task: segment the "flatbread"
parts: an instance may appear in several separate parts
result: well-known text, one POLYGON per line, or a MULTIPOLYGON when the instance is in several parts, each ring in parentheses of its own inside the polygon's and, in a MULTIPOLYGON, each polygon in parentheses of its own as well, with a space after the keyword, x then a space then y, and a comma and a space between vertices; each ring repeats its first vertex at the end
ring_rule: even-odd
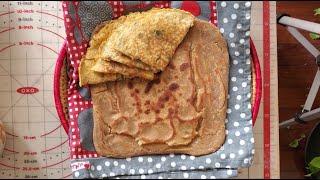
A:
POLYGON ((100 45, 108 39, 112 33, 119 25, 125 21, 126 17, 127 16, 123 16, 119 18, 118 19, 104 22, 96 27, 93 32, 92 35, 91 39, 89 43, 90 46, 89 47, 87 50, 85 57, 87 59, 95 59, 99 58, 99 49, 100 45))
MULTIPOLYGON (((107 62, 97 61, 100 57, 100 47, 103 43, 107 42, 110 36, 115 29, 127 19, 127 16, 123 16, 115 20, 107 21, 96 27, 94 31, 90 41, 90 45, 86 53, 81 60, 80 64, 81 72, 79 69, 79 75, 80 83, 79 81, 80 86, 88 84, 96 84, 120 79, 126 77, 132 78, 133 77, 141 77, 147 79, 154 77, 150 73, 143 70, 148 70, 155 72, 155 70, 149 66, 141 62, 136 61, 126 58, 118 52, 114 51, 111 57, 117 61, 114 62, 127 62, 123 64, 130 64, 127 60, 131 60, 132 67, 137 67, 139 66, 142 70, 138 69, 134 69, 124 65, 112 62, 107 62), (102 67, 103 64, 107 67, 102 67), (121 58, 118 61, 117 58, 121 58)), ((137 18, 141 18, 140 13, 138 12, 136 13, 132 13, 129 17, 129 19, 137 18)), ((112 59, 105 58, 106 61, 111 61, 112 59)))
POLYGON ((131 58, 112 48, 111 49, 110 42, 108 41, 104 42, 100 47, 100 51, 99 52, 100 58, 101 58, 107 61, 114 61, 128 66, 129 67, 136 68, 149 71, 157 72, 157 70, 139 60, 135 60, 131 58))
MULTIPOLYGON (((139 60, 152 67, 158 70, 164 70, 172 57, 176 49, 183 39, 191 26, 193 26, 194 16, 188 12, 176 9, 159 9, 155 8, 145 12, 142 12, 135 17, 126 20, 114 31, 108 40, 110 43, 112 48, 126 55, 133 59, 139 60)), ((129 13, 128 17, 134 16, 129 13)))
POLYGON ((155 8, 146 12, 136 12, 112 21, 105 22, 98 26, 94 31, 90 42, 90 46, 80 62, 81 72, 79 70, 80 86, 87 84, 95 84, 114 80, 120 77, 140 77, 145 79, 152 80, 154 76, 152 73, 156 73, 165 68, 168 64, 173 55, 175 50, 182 40, 193 23, 194 17, 189 13, 181 10, 173 9, 159 9, 155 8), (100 72, 105 74, 99 74, 90 71, 100 72), (86 63, 85 61, 91 61, 86 63), (103 78, 102 76, 108 76, 103 78))
MULTIPOLYGON (((139 60, 135 60, 130 58, 131 57, 126 56, 120 52, 115 50, 116 49, 111 48, 109 41, 106 41, 105 36, 109 37, 110 36, 110 32, 108 31, 109 27, 104 27, 101 31, 97 32, 93 39, 98 42, 102 42, 103 40, 103 44, 99 44, 100 48, 98 53, 97 53, 95 57, 99 56, 100 57, 105 60, 118 62, 122 64, 126 65, 130 67, 134 67, 145 70, 151 70, 156 71, 155 69, 144 63, 139 60)), ((116 20, 112 20, 116 22, 112 22, 111 26, 113 26, 112 29, 115 29, 119 27, 123 22, 128 21, 138 20, 144 18, 142 14, 139 12, 134 12, 136 13, 132 13, 127 16, 123 16, 116 20)), ((106 24, 106 26, 109 26, 109 24, 106 24)))
POLYGON ((103 82, 119 80, 124 78, 125 77, 119 74, 107 74, 95 72, 90 70, 95 64, 95 61, 91 59, 82 59, 79 68, 79 85, 82 86, 86 85, 87 84, 97 84, 103 82))
MULTIPOLYGON (((81 60, 79 68, 79 85, 82 86, 88 84, 97 84, 105 82, 119 80, 124 78, 127 77, 117 73, 103 73, 95 72, 91 70, 96 63, 96 62, 99 57, 99 49, 100 45, 108 39, 113 31, 117 28, 119 24, 123 22, 126 19, 125 16, 117 19, 118 20, 113 20, 104 22, 95 28, 89 44, 90 45, 86 53, 81 60)), ((130 78, 132 77, 128 77, 126 78, 130 78)))
POLYGON ((100 58, 99 58, 91 69, 93 71, 101 73, 112 74, 118 74, 116 73, 126 76, 135 77, 139 77, 144 79, 151 80, 154 78, 154 73, 151 71, 141 70, 143 69, 132 68, 122 64, 115 62, 110 61, 106 61, 100 58))
POLYGON ((120 19, 116 21, 111 21, 105 22, 95 28, 93 35, 89 44, 90 44, 89 48, 88 48, 86 53, 82 58, 80 62, 79 69, 79 85, 81 86, 89 84, 96 84, 104 82, 118 80, 123 78, 123 76, 119 74, 111 73, 107 74, 95 72, 91 70, 92 68, 96 63, 96 58, 98 58, 99 51, 99 47, 101 43, 108 39, 112 32, 117 26, 117 23, 123 20, 122 18, 118 18, 120 19))
POLYGON ((197 19, 185 38, 176 51, 168 67, 151 82, 140 79, 136 79, 112 82, 92 86, 91 93, 93 101, 94 119, 93 141, 95 148, 99 155, 110 157, 121 158, 142 155, 157 154, 180 153, 198 156, 208 154, 217 151, 223 143, 225 138, 225 121, 227 102, 228 76, 228 53, 226 43, 219 31, 214 25, 197 19))

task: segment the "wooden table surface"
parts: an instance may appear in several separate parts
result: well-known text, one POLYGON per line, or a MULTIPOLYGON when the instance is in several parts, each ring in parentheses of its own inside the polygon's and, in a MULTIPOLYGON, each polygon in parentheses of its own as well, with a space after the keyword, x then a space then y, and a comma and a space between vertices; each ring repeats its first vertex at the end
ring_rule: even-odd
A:
MULTIPOLYGON (((278 60, 279 86, 279 109, 280 121, 283 121, 293 117, 295 113, 300 112, 302 107, 305 102, 307 96, 317 69, 314 58, 306 49, 295 40, 283 26, 277 25, 278 60)), ((280 129, 280 162, 281 178, 303 178, 305 173, 304 170, 304 146, 305 140, 302 145, 302 146, 297 149, 288 148, 288 145, 292 140, 300 136, 301 133, 309 134, 312 127, 320 121, 316 120, 305 125, 299 125, 293 126, 290 130, 286 129, 280 129)), ((277 13, 281 12, 286 13, 293 17, 315 22, 320 23, 320 16, 316 17, 313 11, 316 8, 320 8, 320 2, 298 1, 293 2, 283 1, 279 1, 277 4, 277 13)), ((317 48, 320 48, 320 41, 312 41, 307 32, 301 31, 317 48)), ((319 107, 320 103, 320 96, 318 95, 313 108, 319 107)))

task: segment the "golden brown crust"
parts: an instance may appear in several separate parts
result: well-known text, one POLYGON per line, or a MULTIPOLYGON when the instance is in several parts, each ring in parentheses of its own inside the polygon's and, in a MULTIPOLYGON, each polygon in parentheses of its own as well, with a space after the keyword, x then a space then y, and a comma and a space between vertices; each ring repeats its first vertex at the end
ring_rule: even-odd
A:
POLYGON ((171 62, 156 80, 149 82, 139 79, 135 79, 118 82, 111 82, 93 86, 91 92, 93 100, 94 118, 94 128, 93 139, 96 150, 100 155, 119 158, 150 154, 184 153, 197 156, 211 153, 219 149, 225 138, 225 133, 226 99, 228 83, 228 55, 227 46, 218 29, 211 24, 197 19, 194 25, 178 48, 171 62))
POLYGON ((89 70, 95 65, 95 61, 90 59, 91 60, 83 59, 82 60, 79 67, 79 85, 82 86, 88 84, 98 84, 102 82, 112 81, 119 80, 125 78, 120 74, 111 74, 111 73, 106 75, 106 74, 93 71, 89 70))
POLYGON ((125 65, 116 62, 110 61, 106 61, 99 58, 91 69, 93 71, 101 73, 112 74, 121 74, 125 76, 135 77, 139 77, 144 79, 151 80, 154 78, 154 74, 152 71, 148 71, 140 69, 129 67, 125 65))
POLYGON ((91 39, 90 46, 95 48, 95 51, 91 51, 87 56, 88 59, 93 58, 101 58, 107 61, 113 61, 126 65, 130 67, 133 67, 145 70, 150 70, 154 69, 152 68, 148 65, 138 60, 134 60, 122 54, 122 53, 111 48, 109 41, 107 41, 113 31, 117 28, 125 21, 129 21, 138 17, 142 17, 139 12, 137 13, 131 13, 130 16, 123 16, 116 20, 108 21, 109 22, 104 22, 96 27, 93 33, 93 35, 91 39))
POLYGON ((112 48, 109 41, 108 41, 101 45, 99 52, 100 52, 100 57, 104 60, 108 61, 112 61, 120 63, 125 65, 129 67, 145 70, 150 71, 157 72, 157 70, 139 60, 134 60, 118 51, 112 48))
POLYGON ((189 13, 181 10, 173 9, 159 9, 155 8, 146 12, 136 12, 101 24, 96 27, 91 38, 86 54, 81 59, 79 72, 80 86, 88 84, 94 84, 117 80, 120 77, 138 77, 150 80, 155 76, 151 73, 156 73, 166 67, 174 52, 193 23, 194 17, 189 13), (103 77, 105 73, 108 77, 103 77))
MULTIPOLYGON (((140 14, 134 13, 135 17, 125 21, 118 27, 110 37, 109 41, 112 48, 134 59, 138 59, 146 64, 159 70, 163 70, 168 64, 173 55, 175 50, 185 36, 189 29, 193 24, 194 16, 188 12, 176 9, 160 9, 154 8, 145 12, 141 12, 140 14)), ((130 13, 128 17, 133 16, 130 13)))
POLYGON ((100 46, 102 42, 109 38, 109 37, 114 29, 118 26, 118 22, 122 22, 122 17, 120 20, 120 17, 118 21, 111 21, 105 22, 95 28, 90 43, 90 47, 88 48, 86 53, 82 58, 80 62, 79 69, 79 85, 81 86, 89 84, 96 84, 109 81, 113 81, 118 80, 123 78, 124 77, 120 74, 114 73, 109 73, 108 75, 92 71, 91 72, 91 68, 95 65, 97 56, 99 53, 98 51, 100 46))

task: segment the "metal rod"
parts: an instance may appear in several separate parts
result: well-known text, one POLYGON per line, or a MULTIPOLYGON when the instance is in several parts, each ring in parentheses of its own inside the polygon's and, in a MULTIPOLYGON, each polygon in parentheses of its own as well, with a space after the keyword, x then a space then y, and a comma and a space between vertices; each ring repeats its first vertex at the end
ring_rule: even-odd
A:
MULTIPOLYGON (((293 27, 287 26, 287 29, 293 37, 295 37, 297 41, 301 43, 314 57, 318 57, 320 55, 320 51, 311 44, 297 29, 293 27)), ((320 73, 318 69, 310 90, 308 94, 308 96, 304 106, 303 110, 310 111, 314 102, 316 96, 319 89, 320 83, 320 73)), ((282 19, 281 17, 280 21, 282 19)))
MULTIPOLYGON (((320 118, 320 108, 316 108, 318 109, 315 109, 311 111, 304 113, 301 115, 300 119, 302 119, 302 120, 307 122, 310 121, 320 118)), ((296 123, 295 118, 291 118, 291 119, 284 121, 279 124, 279 127, 282 128, 287 127, 296 123)))
MULTIPOLYGON (((281 16, 283 17, 279 17, 278 22, 279 23, 287 26, 287 29, 292 36, 296 38, 298 42, 302 44, 316 59, 316 63, 318 64, 318 59, 320 55, 320 51, 309 42, 296 28, 302 29, 307 31, 316 33, 320 34, 320 24, 315 23, 290 17, 288 16, 281 16)), ((303 110, 309 111, 304 113, 298 118, 306 122, 320 118, 320 108, 319 108, 312 110, 311 109, 316 96, 319 89, 320 83, 320 73, 319 69, 318 69, 306 101, 303 110)), ((291 118, 291 119, 284 121, 279 124, 279 127, 282 128, 287 127, 296 123, 296 118, 291 118)))
MULTIPOLYGON (((309 42, 297 29, 289 26, 288 25, 287 29, 290 33, 291 35, 295 37, 295 39, 303 45, 315 58, 320 55, 320 51, 309 42)), ((280 21, 282 19, 281 17, 280 21)))
POLYGON ((320 34, 320 24, 304 20, 293 18, 288 16, 284 16, 279 19, 279 23, 285 25, 294 27, 305 30, 311 32, 317 33, 320 34))
POLYGON ((310 111, 311 109, 317 94, 319 89, 320 83, 320 73, 319 69, 318 69, 315 77, 312 84, 310 91, 309 91, 307 99, 304 106, 303 110, 310 111))

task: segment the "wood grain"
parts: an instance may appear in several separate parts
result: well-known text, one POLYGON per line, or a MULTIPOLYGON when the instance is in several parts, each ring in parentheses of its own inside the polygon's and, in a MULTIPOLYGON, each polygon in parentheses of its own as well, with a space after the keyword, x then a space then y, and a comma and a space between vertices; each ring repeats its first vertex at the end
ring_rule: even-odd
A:
MULTIPOLYGON (((317 67, 314 60, 314 57, 295 40, 283 26, 277 25, 278 60, 279 86, 279 111, 280 121, 283 121, 293 117, 295 113, 300 112, 303 105, 304 104, 313 80, 317 67)), ((304 170, 305 163, 304 162, 304 147, 305 141, 302 142, 302 146, 297 149, 288 148, 288 145, 292 140, 300 136, 301 133, 309 134, 311 129, 317 121, 317 120, 304 125, 300 125, 292 126, 291 129, 280 129, 280 160, 281 178, 287 179, 290 178, 304 178, 305 171, 304 170)), ((288 2, 290 1, 279 1, 277 4, 277 13, 286 13, 293 17, 315 22, 320 23, 320 16, 315 18, 313 10, 316 8, 320 8, 320 2, 300 1, 288 2)), ((307 32, 301 31, 316 47, 320 48, 320 41, 312 41, 307 32)), ((316 108, 320 106, 320 96, 318 95, 313 107, 316 108)))

